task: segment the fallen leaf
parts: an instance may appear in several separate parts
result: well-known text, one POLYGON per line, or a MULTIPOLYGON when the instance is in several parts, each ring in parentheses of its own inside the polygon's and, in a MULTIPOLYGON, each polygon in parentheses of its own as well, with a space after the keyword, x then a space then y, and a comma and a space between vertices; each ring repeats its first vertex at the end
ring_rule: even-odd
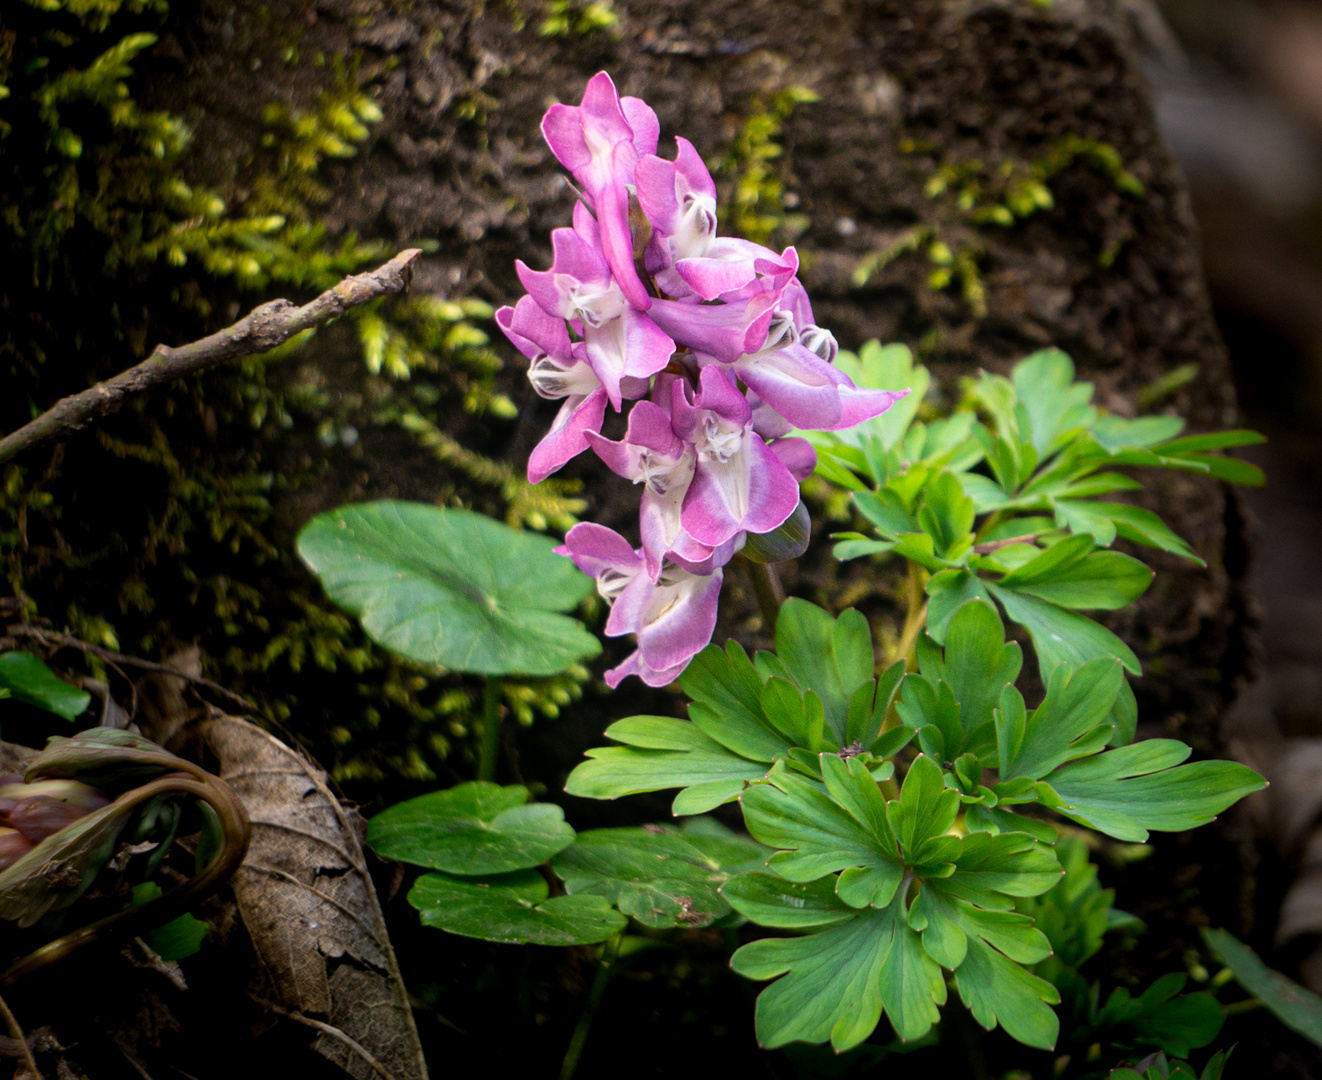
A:
POLYGON ((365 859, 356 822, 329 790, 324 773, 305 757, 251 723, 211 709, 191 727, 219 762, 219 776, 233 788, 253 821, 253 836, 248 855, 231 881, 240 916, 253 944, 260 965, 255 994, 273 1011, 318 1031, 312 1049, 353 1077, 421 1080, 427 1075, 412 1013, 365 859))

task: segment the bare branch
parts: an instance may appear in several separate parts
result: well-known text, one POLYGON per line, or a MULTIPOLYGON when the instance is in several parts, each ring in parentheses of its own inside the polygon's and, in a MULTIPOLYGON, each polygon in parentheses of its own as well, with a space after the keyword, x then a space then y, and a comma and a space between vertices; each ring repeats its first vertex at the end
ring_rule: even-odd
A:
POLYGON ((33 421, 0 440, 0 465, 32 446, 86 424, 90 420, 118 409, 127 398, 163 383, 205 370, 233 358, 257 354, 274 348, 301 332, 324 324, 349 309, 388 294, 405 291, 411 281, 413 264, 421 250, 407 249, 373 272, 350 276, 303 307, 281 298, 262 305, 232 326, 193 343, 175 348, 160 345, 141 363, 104 382, 62 400, 33 421))
POLYGON ((131 667, 153 673, 165 675, 205 689, 254 715, 259 712, 257 706, 243 697, 212 681, 168 666, 119 653, 97 646, 74 637, 25 623, 7 625, 0 640, 34 640, 49 646, 74 648, 98 657, 113 665, 131 667))

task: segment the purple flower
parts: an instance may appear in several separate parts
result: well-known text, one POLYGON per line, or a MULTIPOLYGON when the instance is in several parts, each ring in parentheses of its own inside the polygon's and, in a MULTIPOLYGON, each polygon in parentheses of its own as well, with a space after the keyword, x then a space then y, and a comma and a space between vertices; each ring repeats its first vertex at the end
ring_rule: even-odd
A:
POLYGON ((599 594, 613 606, 605 630, 607 636, 637 635, 638 649, 620 665, 605 674, 606 682, 613 688, 629 674, 637 674, 650 685, 661 686, 673 680, 696 654, 709 643, 715 627, 723 570, 718 565, 703 575, 672 562, 664 563, 658 580, 654 582, 646 571, 644 556, 615 531, 589 522, 574 526, 557 552, 569 556, 582 571, 596 578, 599 594))
POLYGON ((541 272, 531 270, 521 260, 516 263, 517 273, 530 295, 546 313, 570 320, 583 334, 587 360, 618 411, 622 406, 621 381, 627 377, 647 378, 665 367, 674 351, 674 342, 648 317, 627 302, 599 249, 600 233, 590 214, 579 203, 575 208, 573 229, 556 229, 552 234, 554 257, 551 269, 541 272))
POLYGON ((683 346, 726 362, 732 362, 741 356, 761 349, 766 341, 778 304, 778 295, 773 289, 738 302, 714 304, 697 304, 661 299, 655 301, 649 313, 658 326, 683 346))
POLYGON ((553 231, 553 266, 538 273, 519 261, 517 271, 530 295, 496 314, 501 329, 530 360, 528 376, 540 396, 565 401, 554 424, 529 461, 529 479, 538 481, 590 446, 614 472, 641 485, 640 549, 602 525, 575 525, 559 550, 597 580, 598 590, 613 606, 605 629, 609 636, 636 634, 638 649, 605 677, 612 688, 631 673, 656 686, 672 681, 712 636, 724 565, 750 533, 770 533, 799 506, 799 485, 816 467, 816 451, 792 430, 847 428, 886 411, 902 393, 857 388, 834 364, 838 348, 831 333, 817 325, 792 246, 779 253, 742 239, 717 236, 716 186, 692 144, 681 138, 673 162, 656 157, 659 128, 655 114, 638 99, 620 98, 608 75, 600 73, 589 82, 580 106, 554 105, 541 125, 548 144, 584 190, 573 212, 573 227, 553 231), (624 439, 615 441, 600 434, 606 405, 644 398, 632 407, 624 439), (634 261, 631 207, 651 229, 642 262, 651 296, 634 261))
POLYGON ((637 98, 620 98, 609 75, 602 71, 589 81, 580 106, 552 105, 542 121, 542 132, 553 153, 583 187, 600 224, 603 256, 624 296, 635 307, 646 311, 652 302, 634 267, 629 220, 628 185, 633 182, 634 170, 640 155, 655 155, 660 125, 653 110, 637 98))
MULTIPOLYGON (((800 338, 742 356, 728 367, 764 402, 794 427, 806 430, 832 431, 850 427, 884 413, 909 392, 860 389, 841 371, 804 344, 800 338)), ((809 339, 820 348, 835 345, 834 337, 812 326, 816 333, 809 339)))
POLYGON ((753 430, 751 407, 730 376, 718 364, 703 368, 696 396, 687 382, 677 380, 672 389, 672 423, 678 435, 694 445, 697 458, 695 473, 684 500, 681 515, 683 527, 697 542, 714 548, 732 539, 739 532, 770 533, 787 519, 799 503, 798 482, 776 454, 753 430))
POLYGON ((644 263, 665 295, 675 298, 709 301, 751 286, 760 275, 776 277, 797 273, 797 257, 790 248, 782 257, 762 246, 742 239, 717 236, 716 188, 709 172, 691 143, 677 136, 678 155, 673 163, 652 155, 641 158, 634 170, 638 203, 654 229, 644 263))
POLYGON ((530 483, 538 483, 588 447, 586 433, 600 431, 607 400, 607 393, 589 364, 573 354, 584 347, 571 345, 563 320, 546 314, 531 297, 524 296, 514 308, 504 307, 495 314, 497 324, 511 341, 530 361, 528 376, 538 394, 545 399, 565 399, 551 429, 532 452, 527 466, 530 483))
POLYGON ((642 546, 649 576, 654 582, 660 576, 663 557, 679 544, 683 555, 693 561, 704 559, 710 550, 681 542, 681 508, 695 472, 696 456, 693 446, 676 436, 667 412, 654 403, 645 401, 633 406, 624 440, 615 443, 596 433, 587 433, 587 440, 601 459, 617 474, 645 486, 641 497, 640 520, 642 546))

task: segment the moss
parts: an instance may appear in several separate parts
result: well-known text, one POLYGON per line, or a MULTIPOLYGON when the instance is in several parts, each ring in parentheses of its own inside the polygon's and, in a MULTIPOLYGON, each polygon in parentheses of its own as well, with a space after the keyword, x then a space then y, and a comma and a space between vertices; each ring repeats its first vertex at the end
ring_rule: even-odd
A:
MULTIPOLYGON (((408 664, 372 645, 355 622, 332 608, 292 557, 294 521, 285 521, 276 506, 351 500, 366 456, 400 464, 405 493, 476 508, 534 528, 566 528, 583 507, 570 481, 531 486, 517 470, 480 452, 516 408, 499 383, 504 363, 489 342, 492 308, 477 298, 413 295, 355 309, 336 327, 139 401, 91 433, 9 465, 0 475, 0 555, 8 584, 40 615, 97 644, 154 657, 196 642, 207 675, 253 699, 269 719, 292 727, 343 781, 431 780, 441 771, 462 771, 481 704, 462 677, 408 664)), ((317 215, 327 198, 325 164, 355 154, 382 114, 354 61, 306 58, 292 41, 283 60, 318 70, 322 90, 308 107, 269 103, 226 191, 211 190, 186 179, 194 134, 179 117, 137 104, 132 73, 168 17, 163 2, 43 0, 6 9, 0 36, 0 179, 0 243, 9 264, 33 271, 0 287, 0 304, 26 318, 9 320, 0 349, 0 378, 13 392, 0 401, 0 431, 16 427, 59 396, 135 361, 157 340, 187 341, 272 293, 321 290, 394 247, 370 238, 328 236, 317 215), (76 321, 65 315, 71 295, 84 303, 76 321)), ((559 678, 508 683, 507 705, 520 722, 553 715, 580 694, 588 672, 577 669, 559 678)))
MULTIPOLYGON (((1042 211, 1054 209, 1055 201, 1049 183, 1072 166, 1083 164, 1103 174, 1117 192, 1133 198, 1145 197, 1144 185, 1126 169, 1119 152, 1110 144, 1071 134, 1053 142, 1042 155, 1026 163, 1010 157, 989 165, 978 159, 966 161, 939 161, 939 147, 902 139, 900 152, 934 160, 924 183, 924 195, 938 204, 934 223, 911 227, 885 248, 861 259, 852 274, 853 285, 861 287, 897 258, 913 253, 924 254, 932 266, 926 284, 936 291, 956 287, 972 314, 980 319, 987 315, 986 292, 980 268, 985 249, 978 239, 979 231, 988 227, 1011 228, 1042 211)), ((1098 264, 1108 269, 1119 255, 1123 242, 1115 237, 1098 252, 1098 264)))
POLYGON ((717 163, 716 173, 733 179, 733 188, 730 199, 734 217, 732 234, 766 245, 775 237, 790 243, 809 226, 806 215, 787 212, 795 199, 786 197, 783 178, 774 163, 782 156, 783 148, 778 141, 785 123, 798 105, 819 100, 814 91, 793 84, 776 92, 769 99, 759 98, 753 102, 754 113, 744 121, 726 153, 717 163))
POLYGON ((613 9, 612 0, 550 0, 546 8, 546 15, 537 29, 542 37, 562 37, 573 33, 582 37, 616 28, 620 19, 613 9))

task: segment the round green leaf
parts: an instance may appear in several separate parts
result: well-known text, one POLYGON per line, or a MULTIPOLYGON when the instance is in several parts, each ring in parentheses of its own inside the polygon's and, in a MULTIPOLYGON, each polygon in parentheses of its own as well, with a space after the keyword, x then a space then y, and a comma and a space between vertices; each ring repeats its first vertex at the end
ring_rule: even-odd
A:
POLYGON ((557 805, 529 802, 528 790, 520 786, 503 787, 479 780, 410 800, 384 811, 370 820, 366 841, 380 856, 460 875, 501 874, 539 865, 572 843, 576 834, 557 805))
POLYGON ((485 882, 465 881, 437 873, 421 876, 409 893, 408 900, 420 913, 422 923, 458 935, 501 943, 563 946, 601 942, 625 928, 628 919, 613 909, 602 896, 579 895, 548 898, 548 883, 535 871, 527 870, 485 882))
POLYGON ((553 539, 514 529, 477 513, 398 501, 349 505, 316 517, 300 533, 297 549, 334 601, 361 618, 365 630, 384 647, 413 661, 482 674, 551 675, 601 651, 600 642, 576 620, 564 615, 592 591, 592 580, 555 552, 553 539))

